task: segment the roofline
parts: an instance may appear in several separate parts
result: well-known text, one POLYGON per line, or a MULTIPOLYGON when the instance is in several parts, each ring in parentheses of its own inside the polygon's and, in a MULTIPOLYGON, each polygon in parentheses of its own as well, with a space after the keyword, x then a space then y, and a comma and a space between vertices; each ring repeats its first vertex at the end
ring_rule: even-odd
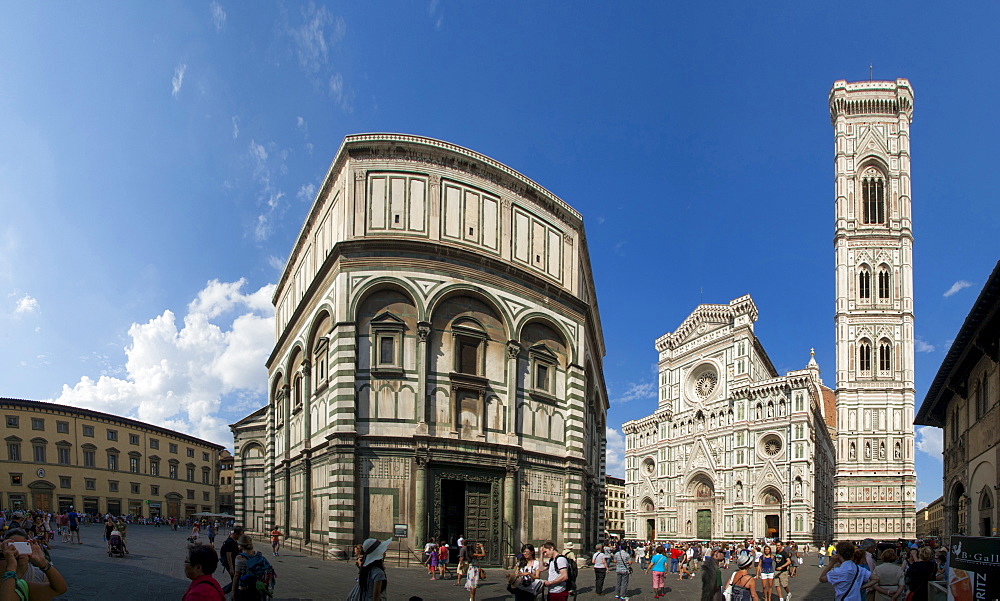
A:
POLYGON ((21 407, 28 409, 39 409, 53 411, 61 411, 86 417, 111 421, 132 427, 146 429, 166 435, 175 437, 220 450, 226 449, 227 447, 183 433, 158 426, 135 420, 97 411, 70 406, 47 401, 37 401, 0 397, 0 407, 7 406, 21 407))
POLYGON ((950 400, 948 383, 954 373, 970 350, 970 343, 984 321, 997 306, 997 302, 1000 297, 1000 262, 999 260, 969 312, 927 392, 914 421, 914 425, 922 425, 944 427, 944 401, 947 396, 950 400))

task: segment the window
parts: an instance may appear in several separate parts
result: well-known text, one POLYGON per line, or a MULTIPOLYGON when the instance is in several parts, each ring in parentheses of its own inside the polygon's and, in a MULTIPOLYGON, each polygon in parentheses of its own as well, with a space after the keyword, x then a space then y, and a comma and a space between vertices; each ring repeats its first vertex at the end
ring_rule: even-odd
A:
POLYGON ((155 485, 151 485, 150 490, 150 494, 153 496, 158 496, 159 494, 159 486, 155 485))
POLYGON ((32 430, 37 430, 44 431, 44 418, 31 418, 32 430))
POLYGON ((11 473, 10 476, 11 481, 11 485, 18 486, 22 485, 22 474, 18 473, 11 473))
POLYGON ((151 449, 159 449, 159 443, 158 439, 151 438, 150 440, 149 438, 149 445, 151 449))
POLYGON ((130 488, 131 494, 140 494, 140 484, 138 483, 132 482, 134 483, 130 483, 130 488))
POLYGON ((64 465, 70 465, 70 447, 61 446, 57 448, 58 459, 58 463, 64 465))
POLYGON ((871 298, 871 274, 867 267, 863 267, 859 273, 859 298, 866 299, 871 298))
POLYGON ((92 468, 96 466, 95 455, 95 450, 83 450, 84 460, 84 467, 88 467, 92 468))
POLYGON ((187 499, 189 499, 193 500, 195 497, 195 491, 191 489, 189 489, 185 492, 187 492, 187 499))
POLYGON ((21 455, 20 451, 21 449, 20 442, 8 442, 8 459, 11 461, 21 461, 21 455))
POLYGON ((886 300, 890 298, 890 277, 888 269, 883 267, 879 271, 877 280, 878 290, 878 298, 881 300, 886 300))
POLYGON ((211 471, 207 468, 203 468, 202 473, 202 480, 203 484, 211 484, 211 471))
POLYGON ((113 471, 118 469, 118 455, 115 453, 108 453, 107 457, 108 465, 108 469, 113 471))
POLYGON ((868 224, 881 224, 885 222, 884 181, 881 173, 874 168, 870 167, 864 173, 862 181, 863 223, 868 224))
POLYGON ((178 468, 177 464, 170 464, 169 467, 169 478, 173 479, 177 479, 178 475, 178 468))
POLYGON ((389 312, 384 312, 371 319, 372 370, 378 372, 397 373, 402 370, 402 335, 405 329, 405 321, 389 312))
POLYGON ((479 375, 479 352, 482 341, 466 337, 459 337, 457 341, 458 343, 458 367, 457 371, 464 374, 479 375))
POLYGON ((57 429, 57 433, 68 434, 69 432, 69 422, 63 421, 57 421, 56 423, 57 429))
POLYGON ((19 420, 18 416, 6 416, 6 423, 8 428, 19 428, 19 420))
POLYGON ((108 482, 110 492, 118 492, 119 490, 119 482, 110 480, 108 482))
POLYGON ((210 501, 210 493, 207 491, 203 491, 203 501, 210 501))
POLYGON ((129 434, 129 443, 132 445, 138 445, 139 443, 139 436, 136 434, 129 434))
POLYGON ((43 444, 33 444, 33 451, 34 461, 37 463, 46 463, 46 446, 43 444))
POLYGON ((94 437, 94 427, 85 425, 82 429, 83 436, 88 437, 94 437))
POLYGON ((169 446, 169 452, 175 454, 178 452, 178 445, 174 443, 170 443, 169 446))
POLYGON ((804 425, 798 423, 795 427, 795 437, 796 439, 800 439, 804 438, 804 425))
POLYGON ((871 369, 871 363, 872 357, 871 346, 868 342, 864 341, 859 346, 859 369, 864 374, 870 373, 871 369))
POLYGON ((195 478, 195 471, 194 467, 188 466, 186 469, 186 477, 187 481, 193 482, 195 478))
POLYGON ((60 488, 71 488, 71 477, 67 476, 60 476, 60 488))
POLYGON ((208 452, 203 452, 203 461, 210 461, 210 456, 208 452))
POLYGON ((159 461, 154 461, 150 460, 150 476, 159 476, 159 461))
POLYGON ((882 342, 879 346, 879 368, 880 372, 889 372, 891 369, 891 345, 887 342, 882 342))
POLYGON ((133 473, 139 473, 140 469, 140 457, 130 456, 129 460, 130 472, 133 473))
POLYGON ((190 457, 194 457, 195 455, 194 449, 190 448, 187 448, 186 450, 187 452, 187 456, 190 457))
POLYGON ((85 478, 85 489, 90 490, 95 490, 96 488, 96 480, 91 478, 85 478))
POLYGON ((118 439, 118 434, 116 430, 112 430, 110 429, 108 430, 107 431, 107 440, 112 441, 117 441, 118 439))

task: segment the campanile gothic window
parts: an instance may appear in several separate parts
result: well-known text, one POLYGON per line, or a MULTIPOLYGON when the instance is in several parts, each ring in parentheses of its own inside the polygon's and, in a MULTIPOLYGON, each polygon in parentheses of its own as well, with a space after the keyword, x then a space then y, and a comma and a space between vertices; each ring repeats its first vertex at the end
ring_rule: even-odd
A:
POLYGON ((867 299, 871 298, 871 273, 867 267, 863 266, 859 273, 858 297, 863 299, 867 299))
POLYGON ((870 375, 872 358, 872 351, 870 343, 866 341, 862 341, 859 346, 859 370, 864 375, 870 375))
POLYGON ((884 341, 879 344, 879 372, 889 372, 891 369, 891 343, 884 341))
POLYGON ((883 267, 879 269, 879 271, 877 278, 878 294, 879 300, 886 300, 890 298, 890 276, 888 268, 883 267))
POLYGON ((869 167, 864 173, 861 181, 863 209, 863 224, 880 224, 885 223, 884 179, 881 173, 873 167, 869 167))

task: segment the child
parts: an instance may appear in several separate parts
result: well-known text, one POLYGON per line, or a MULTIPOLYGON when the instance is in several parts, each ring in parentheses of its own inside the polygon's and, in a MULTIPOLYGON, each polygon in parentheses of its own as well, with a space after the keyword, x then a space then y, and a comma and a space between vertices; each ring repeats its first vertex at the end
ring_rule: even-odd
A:
POLYGON ((450 552, 450 548, 445 540, 441 540, 438 549, 438 565, 439 577, 443 580, 448 573, 448 569, 447 565, 449 561, 450 552))

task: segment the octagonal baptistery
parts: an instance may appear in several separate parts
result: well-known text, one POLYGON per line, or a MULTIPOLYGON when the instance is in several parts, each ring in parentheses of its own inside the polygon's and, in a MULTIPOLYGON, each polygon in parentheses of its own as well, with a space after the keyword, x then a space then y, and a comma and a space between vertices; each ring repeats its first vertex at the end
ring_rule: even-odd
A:
POLYGON ((602 529, 607 396, 602 373, 604 346, 582 216, 553 194, 505 165, 465 148, 428 138, 394 134, 365 134, 346 137, 308 215, 275 291, 277 342, 268 362, 270 386, 265 443, 265 513, 316 549, 342 554, 367 537, 385 538, 397 531, 405 546, 419 550, 430 536, 453 544, 458 537, 483 543, 489 563, 497 563, 525 542, 594 543, 602 529))

